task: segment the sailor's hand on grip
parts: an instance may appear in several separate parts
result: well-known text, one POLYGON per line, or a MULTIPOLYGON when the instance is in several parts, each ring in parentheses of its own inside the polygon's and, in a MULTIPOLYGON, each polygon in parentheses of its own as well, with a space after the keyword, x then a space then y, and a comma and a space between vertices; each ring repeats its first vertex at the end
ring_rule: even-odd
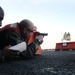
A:
POLYGON ((43 42, 43 35, 37 35, 35 39, 38 39, 41 45, 43 42))

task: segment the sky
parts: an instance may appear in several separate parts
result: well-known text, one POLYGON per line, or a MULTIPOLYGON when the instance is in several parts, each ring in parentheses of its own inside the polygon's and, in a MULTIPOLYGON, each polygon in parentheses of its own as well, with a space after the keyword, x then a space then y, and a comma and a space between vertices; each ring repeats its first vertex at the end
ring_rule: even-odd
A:
POLYGON ((23 19, 28 19, 32 21, 37 28, 38 31, 44 33, 49 33, 47 34, 49 35, 44 37, 44 41, 42 45, 41 44, 42 49, 48 49, 55 48, 56 44, 56 43, 61 42, 61 38, 62 39, 65 32, 70 32, 71 36, 71 41, 75 41, 75 34, 74 36, 75 32, 75 0, 0 0, 0 6, 4 9, 5 13, 5 17, 3 21, 3 26, 6 26, 4 25, 16 22, 20 22, 23 19))

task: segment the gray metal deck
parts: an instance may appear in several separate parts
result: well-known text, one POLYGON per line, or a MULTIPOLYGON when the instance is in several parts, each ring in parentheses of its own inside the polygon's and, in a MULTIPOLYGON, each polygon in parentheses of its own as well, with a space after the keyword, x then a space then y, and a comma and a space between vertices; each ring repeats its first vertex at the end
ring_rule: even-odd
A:
POLYGON ((44 50, 43 52, 42 50, 42 55, 36 56, 32 59, 28 60, 15 59, 11 61, 7 61, 3 62, 0 63, 0 75, 75 75, 75 51, 50 51, 44 50))

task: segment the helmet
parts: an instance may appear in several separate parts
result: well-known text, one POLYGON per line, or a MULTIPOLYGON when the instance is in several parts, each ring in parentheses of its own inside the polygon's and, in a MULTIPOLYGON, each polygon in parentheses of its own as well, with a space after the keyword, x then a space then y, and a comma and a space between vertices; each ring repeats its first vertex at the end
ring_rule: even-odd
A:
POLYGON ((3 20, 4 16, 4 11, 0 5, 0 20, 3 20))

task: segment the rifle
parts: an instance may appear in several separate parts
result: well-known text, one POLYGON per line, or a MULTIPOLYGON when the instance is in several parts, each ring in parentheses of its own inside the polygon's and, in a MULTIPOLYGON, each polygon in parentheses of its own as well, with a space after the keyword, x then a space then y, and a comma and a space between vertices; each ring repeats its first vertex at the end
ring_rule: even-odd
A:
POLYGON ((38 33, 38 35, 48 36, 47 35, 49 34, 47 33, 38 33))

